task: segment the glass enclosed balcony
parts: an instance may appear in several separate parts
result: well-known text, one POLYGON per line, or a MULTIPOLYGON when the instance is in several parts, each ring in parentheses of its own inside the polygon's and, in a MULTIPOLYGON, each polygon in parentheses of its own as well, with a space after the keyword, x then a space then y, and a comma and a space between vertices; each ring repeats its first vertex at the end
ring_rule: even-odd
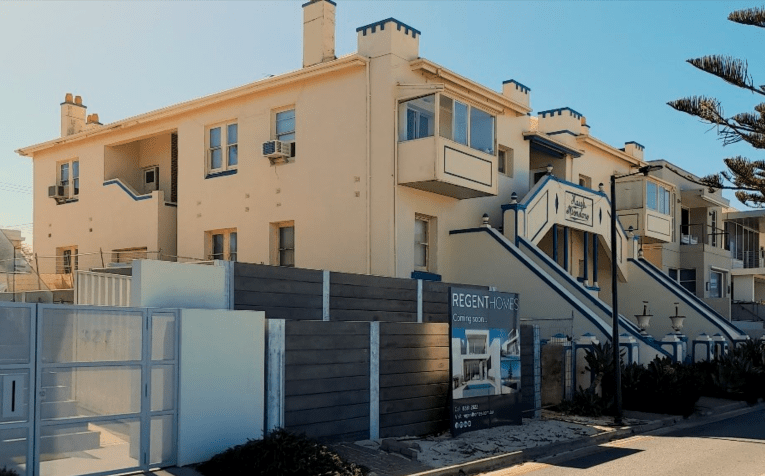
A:
POLYGON ((443 94, 437 93, 399 102, 398 115, 398 184, 407 186, 459 199, 497 195, 497 165, 495 131, 495 117, 481 109, 443 94))

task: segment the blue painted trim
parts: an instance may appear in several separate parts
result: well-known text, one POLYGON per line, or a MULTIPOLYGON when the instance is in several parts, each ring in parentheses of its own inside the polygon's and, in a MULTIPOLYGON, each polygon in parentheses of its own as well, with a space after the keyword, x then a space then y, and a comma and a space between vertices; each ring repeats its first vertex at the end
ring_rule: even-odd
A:
POLYGON ((568 130, 558 130, 560 131, 549 132, 545 132, 546 135, 550 136, 562 134, 568 134, 577 137, 579 134, 573 132, 568 130))
POLYGON ((227 170, 220 172, 208 174, 205 177, 205 179, 215 178, 224 176, 228 176, 237 174, 238 170, 239 169, 229 169, 231 170, 227 170))
POLYGON ((532 145, 536 145, 540 147, 544 147, 550 150, 559 154, 565 154, 570 155, 574 157, 580 157, 582 153, 573 149, 566 147, 548 140, 543 137, 536 135, 529 135, 524 137, 524 139, 530 141, 532 145))
POLYGON ((356 30, 356 32, 362 32, 365 37, 367 34, 367 30, 371 28, 371 33, 375 33, 377 27, 380 27, 380 30, 384 30, 386 23, 391 22, 396 24, 399 32, 403 27, 407 36, 411 32, 413 38, 417 38, 417 35, 421 35, 420 31, 410 26, 391 17, 380 21, 359 27, 356 30))
POLYGON ((600 287, 598 286, 585 286, 586 289, 592 291, 600 291, 600 287))
POLYGON ((72 199, 68 199, 56 204, 56 205, 60 205, 72 203, 75 203, 79 201, 79 198, 74 198, 72 199))
POLYGON ((598 282, 598 235, 593 233, 593 284, 598 282))
POLYGON ((589 237, 590 233, 586 231, 583 231, 583 243, 584 265, 584 280, 587 281, 589 277, 589 237))
POLYGON ((576 111, 569 107, 562 107, 564 108, 551 109, 543 111, 538 112, 537 115, 544 117, 549 114, 551 117, 555 115, 562 115, 562 112, 567 110, 570 111, 571 115, 578 119, 581 119, 582 114, 576 111))
POLYGON ((720 315, 700 299, 681 286, 676 282, 672 280, 652 264, 644 260, 638 260, 631 258, 628 260, 634 263, 647 274, 655 278, 656 281, 698 312, 711 323, 724 333, 726 338, 733 344, 738 341, 722 326, 710 317, 709 313, 713 314, 719 319, 727 323, 741 334, 746 334, 729 321, 720 315), (701 308, 705 308, 708 312, 704 312, 701 308))
POLYGON ((169 202, 165 202, 165 206, 174 207, 178 208, 177 207, 177 203, 169 202))
POLYGON ((426 281, 442 281, 442 276, 438 274, 428 272, 418 271, 413 271, 411 274, 411 279, 420 279, 426 281))
POLYGON ((569 239, 570 241, 569 232, 569 227, 564 225, 564 264, 563 268, 568 274, 569 268, 568 269, 569 263, 569 239))
MULTIPOLYGON (((310 1, 302 5, 303 9, 304 8, 312 3, 317 3, 314 1, 310 1)), ((337 5, 334 1, 330 0, 323 0, 325 1, 333 5, 333 6, 337 6, 337 5)))
POLYGON ((134 201, 146 200, 151 198, 151 194, 136 195, 122 184, 122 182, 116 179, 111 179, 103 183, 103 186, 111 185, 116 184, 131 197, 134 201))
POLYGON ((625 145, 629 144, 633 144, 640 150, 644 150, 645 147, 641 144, 638 143, 634 141, 628 141, 630 142, 626 142, 625 145))
POLYGON ((511 84, 511 83, 516 85, 516 89, 520 89, 523 93, 527 93, 531 91, 531 88, 530 88, 515 80, 514 79, 510 79, 510 80, 503 81, 502 85, 507 84, 511 84))
POLYGON ((517 203, 513 204, 505 204, 501 205, 501 209, 504 211, 511 210, 524 210, 527 208, 525 204, 517 203))
POLYGON ((558 227, 557 223, 552 225, 553 237, 553 260, 557 263, 559 262, 558 257, 558 232, 557 227, 558 227))

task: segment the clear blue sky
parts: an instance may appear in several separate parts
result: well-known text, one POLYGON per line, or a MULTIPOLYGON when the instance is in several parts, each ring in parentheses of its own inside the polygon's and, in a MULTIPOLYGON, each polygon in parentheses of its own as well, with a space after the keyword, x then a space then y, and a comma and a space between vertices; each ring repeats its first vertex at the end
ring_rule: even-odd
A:
MULTIPOLYGON (((665 159, 701 176, 722 169, 722 158, 738 154, 762 160, 762 154, 744 145, 722 147, 715 133, 695 119, 665 106, 667 101, 691 94, 717 95, 730 113, 748 110, 761 99, 687 65, 684 60, 712 53, 730 54, 748 59, 755 84, 765 84, 764 30, 727 21, 728 12, 760 4, 747 2, 601 2, 381 1, 337 0, 336 48, 338 56, 356 51, 356 28, 391 16, 421 31, 420 55, 498 91, 503 80, 515 79, 530 87, 533 111, 568 106, 586 115, 592 134, 617 148, 632 139, 646 146, 646 160, 665 159)), ((32 210, 32 160, 18 156, 13 150, 60 136, 60 105, 67 91, 82 96, 89 113, 98 113, 103 124, 299 68, 302 60, 302 0, 241 2, 25 2, 0 4, 0 165, 0 227, 13 226, 31 234, 32 210)))

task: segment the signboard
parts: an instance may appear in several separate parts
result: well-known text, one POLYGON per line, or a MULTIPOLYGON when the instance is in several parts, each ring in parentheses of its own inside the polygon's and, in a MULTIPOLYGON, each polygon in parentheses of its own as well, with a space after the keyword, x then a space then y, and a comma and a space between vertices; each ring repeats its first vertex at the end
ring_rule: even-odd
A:
POLYGON ((587 225, 591 227, 593 226, 593 199, 569 191, 565 191, 564 200, 564 211, 566 220, 587 225))
POLYGON ((451 380, 452 404, 452 434, 456 435, 469 431, 496 426, 521 423, 520 334, 518 315, 518 294, 454 287, 450 289, 451 380))

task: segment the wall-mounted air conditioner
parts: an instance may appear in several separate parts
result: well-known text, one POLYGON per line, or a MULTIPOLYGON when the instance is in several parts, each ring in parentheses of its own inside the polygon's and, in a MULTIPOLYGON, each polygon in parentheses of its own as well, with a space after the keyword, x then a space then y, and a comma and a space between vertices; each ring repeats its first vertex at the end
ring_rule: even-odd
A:
POLYGON ((292 143, 276 140, 271 140, 263 143, 263 155, 271 160, 271 164, 286 162, 292 155, 292 143))
POLYGON ((62 200, 66 198, 66 193, 65 186, 61 185, 48 186, 48 194, 49 198, 53 198, 57 200, 62 200))

